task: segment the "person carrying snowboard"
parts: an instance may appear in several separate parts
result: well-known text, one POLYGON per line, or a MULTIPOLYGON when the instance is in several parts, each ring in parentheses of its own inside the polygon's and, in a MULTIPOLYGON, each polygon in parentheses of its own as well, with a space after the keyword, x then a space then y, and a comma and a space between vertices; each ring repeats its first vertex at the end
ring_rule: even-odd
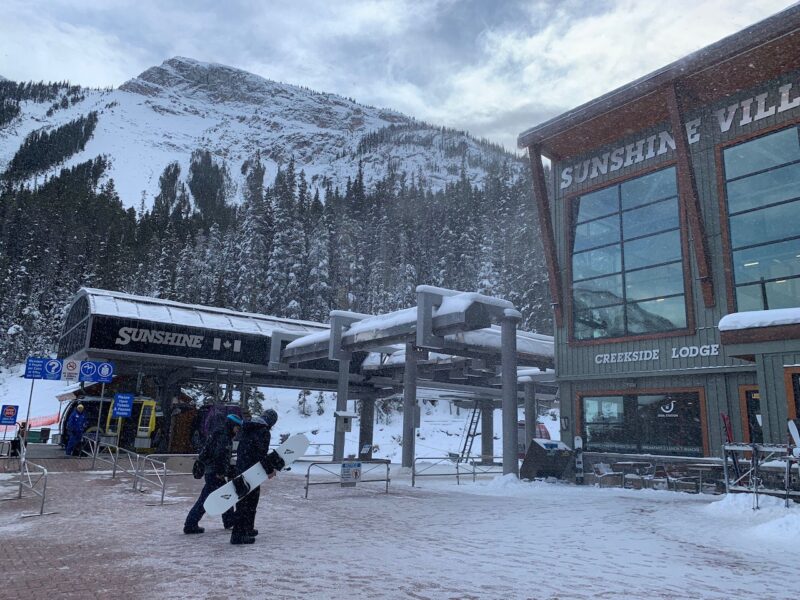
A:
MULTIPOLYGON (((260 462, 270 479, 276 475, 281 466, 275 464, 273 458, 269 456, 269 447, 271 438, 270 431, 273 425, 277 422, 278 416, 276 411, 269 409, 261 416, 257 416, 244 423, 237 453, 237 462, 236 467, 239 474, 260 462)), ((253 544, 258 533, 254 526, 256 512, 260 494, 260 486, 245 495, 237 502, 231 539, 231 544, 253 544)))
POLYGON ((67 424, 68 438, 65 451, 66 456, 72 456, 76 446, 80 445, 86 426, 86 417, 84 413, 84 408, 83 404, 78 404, 76 408, 69 417, 67 424))
MULTIPOLYGON (((198 534, 204 532, 204 528, 199 526, 199 522, 205 513, 203 505, 207 497, 214 491, 226 483, 226 476, 233 476, 234 474, 231 462, 233 440, 242 425, 242 420, 237 415, 228 414, 223 425, 212 433, 203 448, 198 457, 205 467, 204 478, 205 483, 199 497, 187 515, 183 530, 185 534, 198 534)), ((222 515, 223 524, 226 530, 234 526, 234 510, 230 509, 222 515)))

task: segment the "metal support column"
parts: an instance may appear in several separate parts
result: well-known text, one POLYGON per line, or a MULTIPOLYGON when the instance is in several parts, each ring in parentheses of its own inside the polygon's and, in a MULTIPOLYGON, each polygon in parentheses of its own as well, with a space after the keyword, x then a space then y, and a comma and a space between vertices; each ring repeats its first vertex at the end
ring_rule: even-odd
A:
MULTIPOLYGON (((349 390, 349 375, 350 359, 348 358, 339 360, 339 367, 337 387, 336 411, 347 411, 347 402, 349 390)), ((333 461, 342 461, 344 457, 345 432, 335 431, 334 436, 333 461)))
POLYGON ((524 392, 525 402, 524 406, 525 424, 525 449, 526 455, 529 448, 531 441, 536 435, 536 431, 538 416, 536 397, 536 382, 528 382, 524 384, 524 392))
POLYGON ((371 396, 361 398, 361 410, 359 422, 359 444, 358 455, 360 459, 372 460, 372 450, 374 430, 374 419, 376 398, 371 396), (362 452, 365 447, 370 447, 366 453, 362 452))
POLYGON ((414 420, 417 401, 416 393, 417 389, 417 354, 413 344, 406 342, 405 355, 405 364, 403 386, 403 425, 402 448, 402 468, 412 468, 415 454, 415 425, 414 420))
POLYGON ((494 426, 493 422, 494 408, 494 402, 490 400, 481 402, 481 463, 490 464, 493 462, 494 454, 494 426))
POLYGON ((512 309, 506 309, 501 324, 502 407, 503 439, 503 474, 513 474, 519 477, 517 414, 517 360, 516 337, 517 324, 521 319, 520 313, 512 309))

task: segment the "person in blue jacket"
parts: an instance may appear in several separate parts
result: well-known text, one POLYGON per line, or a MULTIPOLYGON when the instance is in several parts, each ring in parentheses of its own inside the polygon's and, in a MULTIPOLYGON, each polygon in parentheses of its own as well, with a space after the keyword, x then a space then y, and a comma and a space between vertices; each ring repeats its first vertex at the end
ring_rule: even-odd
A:
POLYGON ((78 404, 76 408, 72 413, 67 422, 67 426, 68 438, 65 452, 67 456, 72 456, 76 447, 80 445, 86 426, 86 417, 84 413, 84 408, 83 404, 78 404))
MULTIPOLYGON (((223 426, 212 432, 198 458, 205 466, 204 480, 205 484, 198 499, 186 517, 183 530, 185 534, 198 534, 204 532, 204 528, 199 526, 199 522, 205 513, 203 505, 210 494, 226 483, 226 477, 233 476, 234 467, 231 463, 233 438, 237 435, 242 424, 241 418, 234 414, 228 414, 223 426)), ((230 509, 222 515, 223 525, 227 530, 233 526, 234 516, 234 510, 230 509)))
MULTIPOLYGON (((269 409, 261 416, 257 416, 244 423, 237 453, 236 469, 239 474, 243 473, 257 463, 261 463, 271 480, 276 474, 280 467, 276 467, 270 453, 269 446, 271 438, 270 430, 279 417, 274 409, 269 409)), ((254 525, 257 507, 260 495, 260 487, 255 488, 237 502, 231 539, 231 544, 251 544, 255 542, 255 536, 259 534, 254 525)))

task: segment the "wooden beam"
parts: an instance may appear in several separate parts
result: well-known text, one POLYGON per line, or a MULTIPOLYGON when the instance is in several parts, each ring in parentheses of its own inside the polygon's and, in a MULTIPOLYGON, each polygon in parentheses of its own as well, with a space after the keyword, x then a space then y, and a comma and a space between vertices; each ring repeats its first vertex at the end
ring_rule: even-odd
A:
POLYGON ((562 289, 551 216, 550 207, 542 162, 541 148, 537 143, 528 148, 532 174, 534 200, 538 215, 540 232, 542 239, 548 273, 549 286, 556 327, 561 327, 563 320, 563 306, 562 289))
POLYGON ((677 84, 673 83, 666 90, 666 97, 676 149, 678 186, 680 201, 687 219, 692 236, 692 243, 698 268, 698 273, 705 307, 713 307, 715 303, 713 281, 708 248, 708 242, 698 196, 696 180, 692 166, 688 138, 683 119, 682 100, 677 84))

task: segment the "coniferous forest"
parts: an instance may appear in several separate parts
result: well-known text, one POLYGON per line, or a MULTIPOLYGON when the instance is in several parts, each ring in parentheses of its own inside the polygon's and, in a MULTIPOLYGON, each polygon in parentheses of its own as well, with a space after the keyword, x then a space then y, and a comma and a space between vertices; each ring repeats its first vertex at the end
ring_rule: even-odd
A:
MULTIPOLYGON (((523 329, 550 333, 551 315, 543 255, 526 171, 511 159, 491 167, 481 189, 468 183, 465 164, 459 181, 433 193, 420 178, 394 173, 367 189, 361 167, 342 190, 327 183, 313 188, 291 160, 270 180, 258 153, 241 165, 243 184, 233 185, 229 167, 205 150, 195 150, 186 174, 176 162, 163 169, 152 207, 125 208, 106 172, 108 163, 104 156, 60 171, 43 182, 24 178, 64 159, 89 140, 97 117, 92 114, 48 134, 31 134, 0 178, 0 365, 11 365, 32 354, 53 352, 69 300, 82 285, 252 312, 325 322, 333 308, 368 313, 386 312, 414 305, 416 285, 427 284, 494 295, 511 300, 524 315, 523 329)), ((50 87, 43 85, 5 90, 50 102, 50 87)))

